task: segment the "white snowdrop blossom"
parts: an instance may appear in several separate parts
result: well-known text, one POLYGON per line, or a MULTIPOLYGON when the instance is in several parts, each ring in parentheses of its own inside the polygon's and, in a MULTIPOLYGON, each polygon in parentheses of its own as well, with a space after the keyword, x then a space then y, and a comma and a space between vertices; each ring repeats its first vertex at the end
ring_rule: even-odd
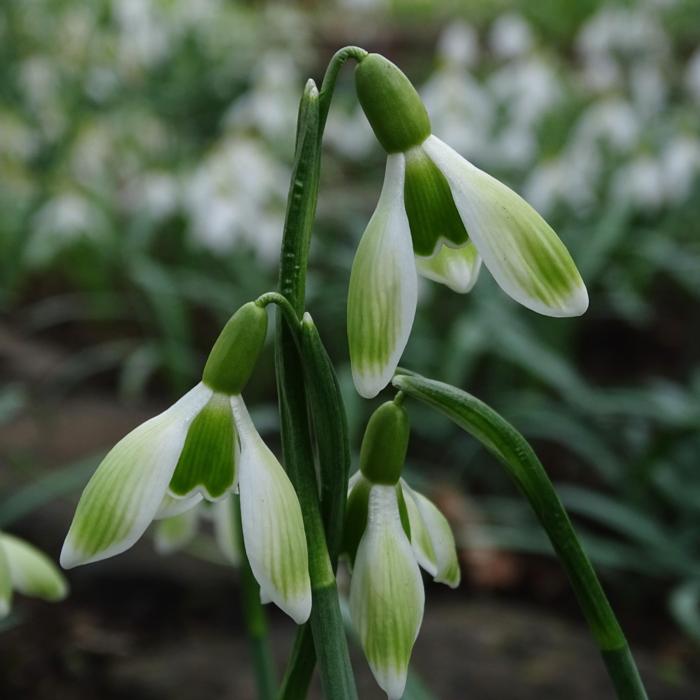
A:
POLYGON ((385 58, 372 53, 362 60, 355 74, 359 99, 374 131, 388 155, 384 184, 377 207, 362 237, 352 266, 348 298, 348 336, 353 377, 358 393, 367 398, 375 396, 391 379, 406 345, 417 308, 417 273, 465 294, 475 284, 482 261, 504 291, 527 308, 546 315, 562 317, 582 314, 589 305, 585 286, 566 248, 541 216, 513 191, 469 162, 434 135, 424 105, 405 75, 385 58))
POLYGON ((350 479, 344 532, 343 551, 351 566, 350 597, 351 619, 374 677, 390 699, 397 699, 403 696, 412 649, 422 624, 425 596, 420 567, 435 580, 456 589, 461 577, 454 537, 446 519, 429 499, 410 488, 401 475, 409 437, 408 418, 404 408, 395 402, 388 402, 381 405, 370 418, 361 447, 359 471, 350 479))
MULTIPOLYGON (((308 619, 312 605, 306 540, 300 505, 288 475, 255 429, 240 393, 249 378, 266 337, 267 315, 264 308, 251 301, 234 314, 215 343, 198 384, 164 412, 147 421, 125 436, 105 457, 83 491, 61 553, 60 563, 66 568, 97 561, 122 553, 138 541, 153 520, 182 516, 204 499, 212 502, 229 501, 231 493, 239 493, 243 542, 252 572, 261 588, 261 600, 273 602, 300 624, 308 619)), ((168 550, 187 540, 194 522, 194 514, 172 521, 160 531, 159 547, 168 550)))

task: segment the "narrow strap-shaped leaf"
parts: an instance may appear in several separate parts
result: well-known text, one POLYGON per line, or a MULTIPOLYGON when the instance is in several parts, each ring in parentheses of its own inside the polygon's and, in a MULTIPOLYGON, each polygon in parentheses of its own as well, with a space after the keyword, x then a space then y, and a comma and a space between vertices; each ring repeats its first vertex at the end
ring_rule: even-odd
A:
POLYGON ((621 700, 645 700, 647 695, 622 630, 607 599, 602 587, 544 468, 529 444, 519 432, 486 404, 467 393, 452 386, 411 374, 395 376, 393 383, 396 388, 438 410, 480 441, 504 466, 528 500, 548 536, 568 575, 577 598, 594 637, 600 649, 614 685, 621 700))
POLYGON ((341 545, 350 463, 350 454, 346 414, 334 368, 310 315, 306 314, 302 322, 301 335, 302 360, 304 367, 310 418, 313 424, 321 484, 321 508, 331 562, 335 570, 341 545))
MULTIPOLYGON (((309 568, 313 600, 310 624, 319 665, 323 690, 325 697, 354 700, 357 696, 340 611, 334 574, 326 543, 315 472, 302 367, 293 330, 280 314, 277 320, 275 358, 279 399, 284 463, 300 499, 309 553, 309 568)), ((318 92, 313 81, 308 81, 300 108, 295 160, 290 188, 282 245, 279 289, 299 317, 303 312, 308 251, 317 198, 319 165, 319 111, 318 92)), ((301 664, 299 671, 306 671, 306 677, 293 676, 300 686, 308 687, 313 666, 309 645, 302 637, 307 633, 301 630, 295 661, 301 664)), ((284 683, 281 697, 293 697, 287 691, 297 693, 299 689, 284 683)))

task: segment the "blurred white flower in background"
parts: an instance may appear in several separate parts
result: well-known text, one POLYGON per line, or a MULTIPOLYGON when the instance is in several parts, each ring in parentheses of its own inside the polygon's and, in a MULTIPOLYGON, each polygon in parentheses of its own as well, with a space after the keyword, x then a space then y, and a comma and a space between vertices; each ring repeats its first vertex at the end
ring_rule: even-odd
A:
POLYGON ((692 55, 688 62, 685 73, 685 85, 687 90, 696 103, 700 104, 700 48, 698 48, 692 55))
POLYGON ((269 51, 263 55, 255 65, 251 90, 235 101, 224 118, 224 122, 227 127, 243 130, 256 130, 267 140, 291 148, 294 138, 299 98, 305 82, 298 68, 287 54, 280 51, 269 51))
POLYGON ((118 57, 122 65, 128 70, 136 70, 148 68, 165 59, 167 55, 170 42, 167 29, 168 25, 163 19, 161 10, 164 6, 151 0, 113 0, 112 5, 119 31, 118 38, 118 57))
POLYGON ((465 68, 472 68, 477 65, 479 58, 479 41, 477 32, 471 25, 461 20, 457 20, 449 24, 443 31, 439 37, 436 49, 438 64, 444 63, 454 66, 461 66, 465 68))
POLYGON ((572 130, 571 141, 577 144, 583 149, 604 147, 617 154, 626 153, 632 150, 639 141, 641 130, 641 125, 635 109, 622 98, 614 97, 592 103, 581 115, 572 130))
POLYGON ((155 221, 161 220, 175 213, 181 205, 181 187, 177 178, 172 174, 166 171, 149 171, 138 174, 129 184, 124 194, 124 202, 131 215, 144 215, 155 221))
POLYGON ((681 202, 689 196, 696 181, 700 176, 700 139, 684 135, 673 136, 665 147, 661 156, 661 164, 665 189, 667 197, 670 202, 681 202))
POLYGON ((507 13, 497 18, 491 29, 489 37, 489 46, 495 55, 504 59, 510 59, 520 56, 529 52, 533 45, 534 39, 529 24, 519 15, 515 13, 507 13))
POLYGON ((107 235, 109 225, 104 212, 95 204, 77 192, 63 192, 49 199, 32 218, 30 239, 25 252, 28 265, 39 267, 47 263, 64 248, 82 239, 96 244, 107 235))
POLYGON ((228 253, 238 244, 247 244, 256 251, 264 262, 273 263, 278 258, 289 179, 289 169, 273 158, 263 144, 251 138, 232 136, 223 140, 184 182, 184 204, 190 220, 189 230, 194 242, 216 253, 228 253))
POLYGON ((664 174, 660 163, 649 155, 641 155, 619 168, 615 173, 612 183, 612 194, 617 201, 627 203, 642 211, 653 212, 661 207, 665 199, 664 174))

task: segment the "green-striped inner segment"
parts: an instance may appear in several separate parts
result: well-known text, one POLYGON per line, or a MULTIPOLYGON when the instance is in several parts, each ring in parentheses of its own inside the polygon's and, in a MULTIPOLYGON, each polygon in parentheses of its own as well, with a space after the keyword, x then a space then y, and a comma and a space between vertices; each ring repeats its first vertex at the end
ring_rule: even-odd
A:
POLYGON ((215 393, 206 405, 195 418, 189 428, 184 446, 170 484, 170 491, 177 496, 186 496, 199 488, 209 497, 218 498, 233 486, 236 468, 235 457, 236 451, 235 447, 236 435, 230 402, 227 396, 215 393))
POLYGON ((440 238, 459 246, 463 245, 470 239, 457 209, 447 180, 421 147, 415 147, 405 153, 406 164, 404 190, 405 206, 410 226, 414 252, 418 255, 429 256, 433 254, 440 238))

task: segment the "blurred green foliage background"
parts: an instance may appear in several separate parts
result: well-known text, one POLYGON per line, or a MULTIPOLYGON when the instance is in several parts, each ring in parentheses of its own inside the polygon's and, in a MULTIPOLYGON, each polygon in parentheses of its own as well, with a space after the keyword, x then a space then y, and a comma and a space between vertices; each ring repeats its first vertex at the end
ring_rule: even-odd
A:
MULTIPOLYGON (((483 272, 475 290, 465 298, 424 281, 418 315, 402 365, 472 391, 510 419, 538 447, 597 564, 639 610, 661 599, 683 631, 700 639, 700 331, 700 14, 696 0, 430 2, 423 0, 262 3, 219 0, 5 0, 0 7, 0 326, 0 420, 8 427, 24 412, 61 406, 83 392, 106 394, 130 407, 150 397, 165 403, 196 381, 216 331, 238 305, 274 287, 299 97, 306 77, 320 78, 331 53, 348 42, 382 52, 403 67, 425 98, 435 133, 475 163, 510 184, 546 216, 571 249, 589 289, 591 308, 581 320, 547 320, 513 304, 483 272), (40 361, 46 347, 58 355, 48 371, 40 361)), ((318 222, 312 252, 308 305, 337 363, 348 403, 355 448, 372 405, 357 399, 350 384, 344 324, 347 286, 354 250, 379 194, 385 160, 354 98, 351 71, 342 74, 326 133, 318 222)), ((411 405, 414 432, 410 466, 418 481, 447 483, 478 509, 478 519, 457 528, 463 548, 495 547, 538 553, 549 551, 531 515, 491 459, 440 418, 411 405)), ((0 455, 6 506, 41 502, 33 480, 50 472, 47 495, 62 490, 51 459, 4 446, 0 455), (20 504, 9 494, 22 486, 20 504)), ((262 361, 252 391, 261 418, 276 429, 271 351, 262 361)), ((78 487, 69 469, 65 489, 78 487)))

